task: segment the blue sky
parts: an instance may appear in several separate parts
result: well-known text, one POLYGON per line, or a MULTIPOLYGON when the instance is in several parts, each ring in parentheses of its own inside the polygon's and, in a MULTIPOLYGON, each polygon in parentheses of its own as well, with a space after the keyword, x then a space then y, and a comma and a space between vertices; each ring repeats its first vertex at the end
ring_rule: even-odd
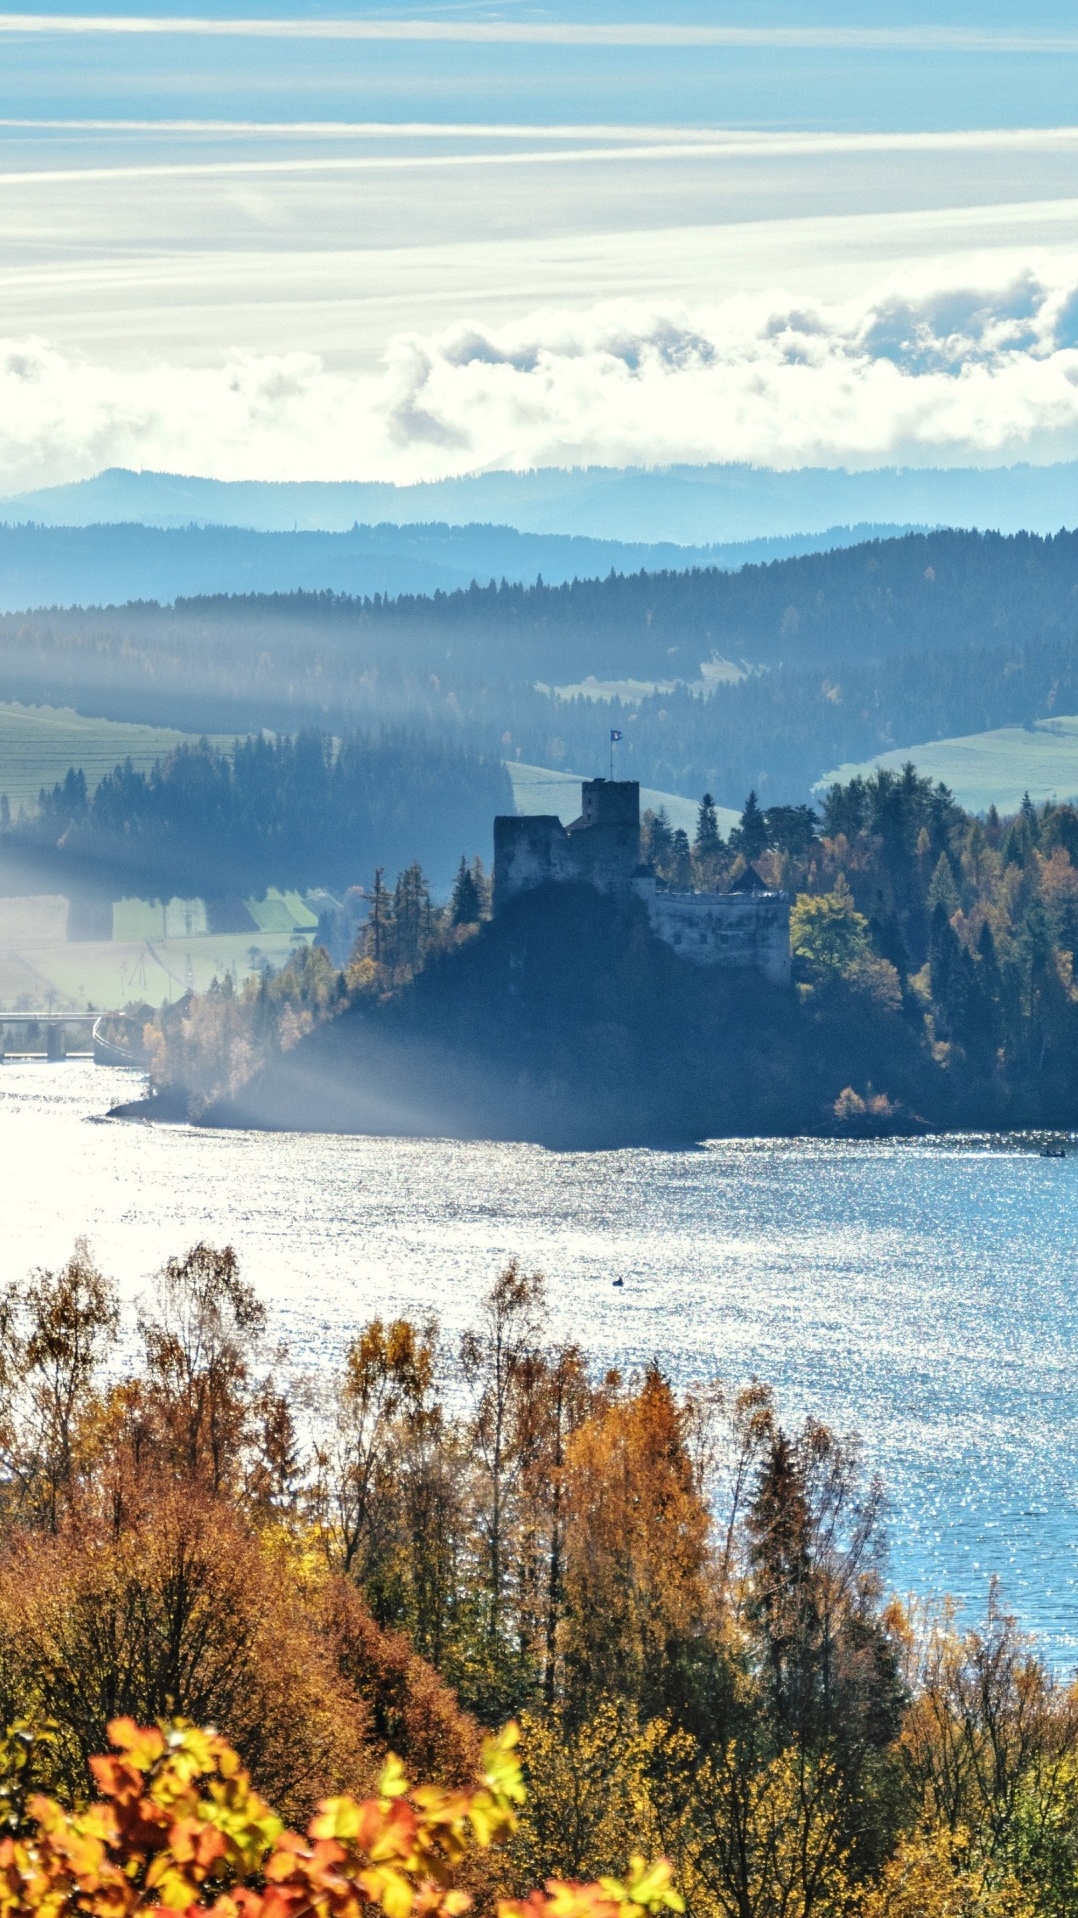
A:
POLYGON ((772 466, 996 463, 1078 456, 1078 22, 1062 5, 921 7, 649 5, 647 0, 347 9, 259 6, 168 11, 0 15, 0 493, 124 463, 240 477, 419 479, 495 466, 745 459, 772 466))

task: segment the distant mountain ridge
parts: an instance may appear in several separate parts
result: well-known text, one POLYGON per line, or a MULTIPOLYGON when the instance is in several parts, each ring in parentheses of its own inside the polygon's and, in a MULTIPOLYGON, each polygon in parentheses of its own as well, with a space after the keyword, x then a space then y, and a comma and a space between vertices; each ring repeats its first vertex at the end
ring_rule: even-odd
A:
POLYGON ((579 468, 485 473, 407 486, 375 482, 293 482, 223 481, 164 473, 109 469, 89 479, 0 501, 0 518, 54 524, 129 522, 177 527, 195 523, 243 526, 262 531, 346 531, 357 522, 497 524, 525 533, 566 535, 651 545, 669 542, 685 547, 815 535, 844 524, 897 530, 912 526, 939 525, 1050 532, 1078 524, 1078 461, 1039 467, 842 469, 809 467, 786 471, 730 463, 645 469, 579 468))
POLYGON ((698 548, 669 544, 636 544, 554 534, 523 533, 507 525, 389 524, 355 525, 344 531, 267 531, 213 523, 164 526, 140 523, 69 525, 0 524, 0 612, 174 600, 206 595, 327 591, 355 597, 426 595, 468 588, 473 581, 560 585, 577 578, 719 566, 726 569, 851 545, 894 529, 834 527, 822 534, 698 548))

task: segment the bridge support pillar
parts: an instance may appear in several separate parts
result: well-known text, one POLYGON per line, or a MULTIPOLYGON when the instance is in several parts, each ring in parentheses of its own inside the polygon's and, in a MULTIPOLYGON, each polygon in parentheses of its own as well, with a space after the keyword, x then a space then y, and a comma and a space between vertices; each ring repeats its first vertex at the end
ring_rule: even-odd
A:
POLYGON ((46 1058, 48 1062, 58 1062, 66 1059, 66 1032, 63 1024, 51 1024, 47 1027, 46 1040, 46 1058))

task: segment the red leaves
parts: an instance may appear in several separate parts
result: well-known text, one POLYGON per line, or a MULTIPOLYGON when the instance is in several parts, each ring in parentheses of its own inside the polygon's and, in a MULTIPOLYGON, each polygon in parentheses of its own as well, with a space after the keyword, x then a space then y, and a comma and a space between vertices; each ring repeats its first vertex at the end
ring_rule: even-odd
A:
MULTIPOLYGON (((213 1913, 216 1918, 368 1918, 379 1909, 388 1918, 461 1918, 472 1901, 452 1880, 469 1844, 487 1847, 512 1830, 523 1794, 514 1725, 483 1747, 483 1779, 472 1792, 445 1792, 433 1786, 411 1790, 398 1760, 388 1759, 376 1798, 360 1801, 344 1796, 322 1802, 305 1837, 285 1829, 252 1786, 234 1751, 219 1736, 184 1725, 145 1729, 120 1719, 109 1728, 119 1754, 94 1758, 92 1768, 101 1797, 84 1812, 72 1813, 46 1797, 33 1800, 34 1838, 0 1842, 0 1918, 134 1918, 134 1914, 213 1913)), ((547 1894, 499 1905, 499 1918, 630 1918, 665 1905, 681 1909, 665 1866, 648 1867, 635 1858, 625 1887, 610 1879, 593 1886, 550 1885, 547 1894)))

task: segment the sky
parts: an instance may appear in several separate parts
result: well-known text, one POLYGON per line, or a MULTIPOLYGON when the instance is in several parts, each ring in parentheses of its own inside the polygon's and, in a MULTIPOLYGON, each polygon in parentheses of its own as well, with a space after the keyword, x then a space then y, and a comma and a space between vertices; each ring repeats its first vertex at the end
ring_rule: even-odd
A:
POLYGON ((233 478, 422 480, 509 466, 745 461, 769 467, 998 464, 1078 458, 1078 16, 1059 4, 844 5, 788 0, 574 0, 332 9, 321 0, 206 3, 174 16, 157 0, 156 11, 0 14, 0 495, 125 465, 233 478))

